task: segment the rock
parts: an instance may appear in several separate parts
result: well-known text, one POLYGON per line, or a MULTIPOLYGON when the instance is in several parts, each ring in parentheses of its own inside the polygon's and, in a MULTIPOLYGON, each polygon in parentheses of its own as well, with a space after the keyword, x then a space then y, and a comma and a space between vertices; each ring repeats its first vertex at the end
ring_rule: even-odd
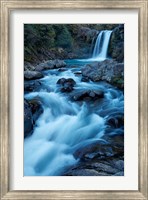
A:
POLYGON ((66 71, 66 68, 62 68, 58 69, 59 72, 63 72, 66 71))
POLYGON ((36 81, 38 80, 34 81, 25 81, 24 84, 24 91, 28 92, 32 92, 37 91, 40 89, 41 85, 40 81, 36 81))
POLYGON ((84 82, 89 82, 89 78, 87 77, 82 77, 81 81, 84 82))
POLYGON ((62 78, 58 80, 57 83, 58 84, 63 85, 66 81, 68 79, 64 78, 62 78))
POLYGON ((57 84, 61 86, 61 91, 64 92, 71 92, 72 91, 74 86, 76 83, 72 78, 64 79, 66 78, 62 78, 58 80, 57 83, 57 84))
POLYGON ((91 42, 93 39, 93 38, 97 36, 98 32, 97 30, 88 28, 89 27, 81 27, 79 30, 78 34, 78 38, 82 38, 81 39, 87 42, 91 42))
POLYGON ((111 84, 117 87, 122 90, 124 89, 124 80, 122 76, 114 76, 111 81, 111 84))
POLYGON ((124 25, 122 24, 118 26, 119 27, 114 28, 112 33, 111 36, 108 50, 109 54, 109 56, 110 56, 114 59, 116 59, 116 61, 121 62, 125 61, 124 60, 124 25))
POLYGON ((32 134, 33 128, 33 120, 31 108, 27 100, 25 98, 24 103, 24 137, 26 137, 32 134))
POLYGON ((31 80, 43 78, 43 74, 37 71, 31 71, 27 70, 29 71, 24 71, 24 76, 25 80, 31 80))
POLYGON ((106 81, 121 88, 123 88, 124 84, 124 64, 122 63, 117 63, 116 61, 112 60, 104 60, 106 61, 99 62, 95 62, 85 65, 86 66, 82 69, 82 73, 83 77, 91 80, 95 82, 98 81, 106 81), (120 81, 119 79, 120 77, 120 81))
POLYGON ((124 174, 124 145, 122 145, 122 143, 124 144, 124 138, 120 136, 114 136, 112 137, 105 138, 105 137, 100 140, 92 142, 92 141, 77 148, 78 149, 73 152, 74 158, 78 159, 78 163, 68 169, 66 169, 67 171, 63 174, 66 176, 123 176, 124 174))
POLYGON ((106 124, 114 128, 119 128, 123 126, 124 126, 124 115, 122 115, 116 114, 118 115, 111 116, 107 119, 106 124))
POLYGON ((82 72, 80 71, 75 71, 74 74, 78 76, 82 74, 82 72))
POLYGON ((36 121, 43 112, 43 109, 41 103, 38 99, 31 99, 33 100, 29 100, 29 103, 31 108, 32 114, 32 118, 34 123, 34 125, 36 121))
POLYGON ((55 69, 56 68, 61 68, 66 66, 66 63, 62 60, 55 60, 53 61, 52 62, 52 63, 55 69))
POLYGON ((77 58, 77 55, 74 53, 68 53, 67 58, 69 59, 73 59, 77 58))
POLYGON ((82 91, 77 91, 73 94, 72 99, 76 101, 80 101, 88 99, 89 100, 95 100, 101 98, 105 97, 104 96, 104 92, 100 90, 80 90, 82 91))
POLYGON ((114 161, 114 163, 113 163, 115 168, 116 168, 121 171, 125 170, 124 169, 124 161, 122 160, 116 160, 118 161, 114 161))
POLYGON ((24 99, 24 137, 26 137, 32 134, 33 133, 33 129, 36 121, 43 112, 43 109, 41 103, 38 99, 28 100, 24 99))
POLYGON ((35 69, 35 67, 31 64, 29 62, 25 62, 24 69, 24 71, 34 71, 35 69))
POLYGON ((100 174, 96 171, 92 169, 74 169, 72 170, 71 170, 66 173, 65 172, 65 176, 99 176, 100 174))
POLYGON ((90 144, 83 146, 82 147, 77 149, 73 154, 76 159, 79 158, 79 159, 87 161, 91 159, 97 159, 99 160, 106 159, 114 157, 122 157, 124 154, 124 140, 123 136, 115 136, 109 137, 105 136, 101 138, 107 142, 97 141, 93 142, 90 144))
POLYGON ((105 172, 109 174, 114 174, 118 172, 118 169, 114 168, 107 164, 101 163, 97 162, 99 163, 94 163, 90 165, 95 168, 96 171, 105 172))
POLYGON ((37 70, 35 71, 41 71, 47 69, 47 67, 46 63, 39 63, 41 64, 37 65, 35 69, 37 70))
POLYGON ((111 156, 114 155, 113 152, 112 148, 107 144, 104 144, 100 141, 96 141, 88 145, 86 145, 76 150, 73 155, 74 155, 75 158, 79 158, 85 160, 86 160, 98 157, 99 158, 105 157, 107 155, 105 154, 109 152, 111 156))
POLYGON ((36 71, 48 70, 58 68, 62 68, 66 66, 66 63, 62 60, 57 59, 55 60, 49 60, 36 66, 36 71))
POLYGON ((115 176, 124 176, 124 172, 122 171, 123 172, 119 172, 115 174, 113 175, 115 176))
POLYGON ((110 165, 116 168, 119 168, 117 167, 116 166, 116 161, 121 160, 123 160, 124 163, 124 135, 106 135, 106 134, 101 138, 104 139, 109 143, 107 144, 109 144, 113 147, 111 147, 112 149, 114 154, 112 158, 114 158, 114 161, 110 160, 108 161, 111 161, 110 165))

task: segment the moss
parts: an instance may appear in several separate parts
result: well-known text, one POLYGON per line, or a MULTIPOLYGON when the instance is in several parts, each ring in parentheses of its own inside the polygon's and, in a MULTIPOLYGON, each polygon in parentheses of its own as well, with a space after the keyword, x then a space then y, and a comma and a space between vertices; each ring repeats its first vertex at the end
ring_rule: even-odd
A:
POLYGON ((124 78, 122 77, 114 77, 113 79, 112 77, 111 84, 112 84, 120 89, 124 89, 124 78))

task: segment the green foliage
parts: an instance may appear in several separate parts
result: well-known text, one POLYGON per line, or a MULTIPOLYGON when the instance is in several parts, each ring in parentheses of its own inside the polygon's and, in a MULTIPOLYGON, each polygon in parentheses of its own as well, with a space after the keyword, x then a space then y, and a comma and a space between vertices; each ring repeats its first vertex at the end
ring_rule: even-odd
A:
POLYGON ((111 82, 111 83, 120 89, 123 89, 124 87, 124 77, 120 76, 122 77, 114 77, 111 82))
MULTIPOLYGON (((74 57, 83 58, 84 56, 87 57, 89 52, 93 37, 94 37, 93 32, 92 32, 88 30, 94 29, 99 30, 110 29, 110 30, 118 26, 118 24, 25 24, 24 27, 24 55, 25 61, 32 62, 40 61, 50 59, 57 59, 55 58, 63 59, 67 59, 69 53, 73 54, 74 57), (59 51, 59 48, 62 48, 62 51, 59 51)), ((112 52, 112 46, 108 49, 112 52)), ((116 40, 117 38, 119 36, 116 36, 116 40)))
POLYGON ((56 46, 58 47, 67 48, 71 48, 72 46, 72 42, 73 44, 71 34, 70 33, 67 28, 68 27, 63 26, 63 27, 57 34, 56 46))

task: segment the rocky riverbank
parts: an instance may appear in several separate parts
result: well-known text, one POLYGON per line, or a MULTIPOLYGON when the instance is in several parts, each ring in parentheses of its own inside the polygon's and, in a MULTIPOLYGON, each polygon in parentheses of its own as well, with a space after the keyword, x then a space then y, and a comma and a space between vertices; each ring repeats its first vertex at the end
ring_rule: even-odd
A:
POLYGON ((25 50, 24 54, 25 58, 24 67, 24 139, 24 174, 28 176, 87 176, 124 176, 124 25, 120 24, 78 24, 72 25, 68 24, 32 25, 29 24, 24 26, 25 40, 25 50), (96 57, 91 58, 94 45, 99 47, 96 57))
MULTIPOLYGON (((55 87, 68 98, 67 102, 68 101, 74 102, 81 106, 85 102, 90 109, 97 114, 102 117, 106 116, 104 134, 99 140, 91 141, 77 147, 72 150, 72 154, 76 160, 78 160, 76 164, 71 166, 66 167, 62 170, 61 175, 66 176, 124 176, 124 114, 117 108, 108 108, 104 110, 100 109, 106 100, 105 99, 105 93, 104 89, 84 88, 74 87, 79 83, 71 77, 67 78, 61 77, 55 83, 55 87)), ((79 70, 79 66, 73 66, 71 67, 77 70, 73 70, 73 76, 78 78, 82 84, 93 82, 96 84, 101 84, 105 85, 105 88, 112 88, 110 84, 119 89, 123 92, 124 84, 124 67, 123 63, 118 63, 113 60, 106 60, 101 62, 93 62, 86 64, 79 70), (88 81, 84 83, 84 79, 88 81), (113 81, 117 79, 117 82, 113 81)), ((62 73, 67 71, 72 68, 62 60, 52 60, 40 64, 35 67, 31 65, 25 67, 24 77, 25 79, 24 90, 26 94, 33 92, 45 91, 49 93, 52 92, 52 88, 50 88, 50 85, 45 85, 43 81, 43 77, 46 77, 47 72, 54 70, 52 73, 58 77, 62 73)), ((33 133, 36 126, 36 122, 43 113, 43 101, 40 96, 36 96, 36 97, 30 100, 24 100, 24 124, 25 130, 24 137, 27 138, 33 133)), ((111 94, 116 100, 116 93, 112 90, 111 94)))

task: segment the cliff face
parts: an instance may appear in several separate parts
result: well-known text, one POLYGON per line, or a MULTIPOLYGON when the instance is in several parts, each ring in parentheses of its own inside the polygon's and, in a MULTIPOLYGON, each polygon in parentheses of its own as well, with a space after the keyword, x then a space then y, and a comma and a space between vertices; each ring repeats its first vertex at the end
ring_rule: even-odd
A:
POLYGON ((108 51, 109 56, 116 60, 116 61, 120 62, 124 62, 124 25, 120 25, 118 26, 114 29, 113 30, 110 41, 110 43, 108 51))
POLYGON ((101 30, 113 30, 109 47, 109 56, 121 62, 121 59, 123 62, 124 52, 123 42, 124 38, 124 26, 117 24, 24 24, 24 58, 25 62, 33 63, 37 64, 45 60, 58 59, 62 59, 87 58, 91 57, 92 52, 95 41, 97 36, 101 30))

